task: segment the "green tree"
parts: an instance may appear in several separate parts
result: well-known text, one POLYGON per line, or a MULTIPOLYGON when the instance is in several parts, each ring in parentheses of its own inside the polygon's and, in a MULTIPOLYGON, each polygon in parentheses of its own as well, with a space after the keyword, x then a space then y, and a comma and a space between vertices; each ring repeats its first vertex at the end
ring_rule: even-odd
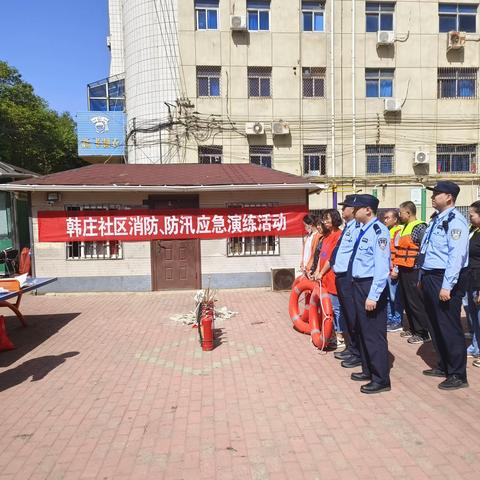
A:
POLYGON ((46 174, 86 165, 78 156, 75 123, 68 113, 59 114, 49 108, 45 100, 35 94, 33 87, 23 80, 18 70, 10 66, 6 62, 0 61, 0 161, 21 167, 42 174, 46 174))

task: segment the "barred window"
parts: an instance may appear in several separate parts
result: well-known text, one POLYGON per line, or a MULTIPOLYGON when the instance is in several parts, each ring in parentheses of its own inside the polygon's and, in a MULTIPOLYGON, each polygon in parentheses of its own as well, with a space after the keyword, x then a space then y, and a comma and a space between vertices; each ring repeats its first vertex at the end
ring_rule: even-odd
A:
POLYGON ((203 66, 197 66, 197 97, 216 97, 220 96, 220 87, 221 67, 203 66))
POLYGON ((304 169, 304 175, 326 175, 326 145, 309 145, 303 147, 304 169))
POLYGON ((460 31, 473 33, 476 32, 476 21, 477 5, 458 4, 448 3, 440 3, 438 8, 439 16, 439 32, 460 31))
POLYGON ((441 173, 445 172, 452 173, 476 173, 476 158, 477 144, 439 144, 437 147, 437 173, 441 173))
POLYGON ((366 32, 389 31, 393 31, 393 20, 395 4, 392 2, 366 2, 366 32))
POLYGON ((272 71, 271 67, 248 67, 248 91, 249 97, 271 97, 271 83, 272 71))
MULTIPOLYGON (((248 256, 276 256, 280 255, 280 238, 277 236, 255 236, 251 237, 232 237, 227 239, 227 257, 248 256)), ((265 207, 271 207, 276 206, 279 204, 271 203, 243 203, 241 204, 231 204, 227 205, 229 208, 234 207, 238 208, 265 207)))
POLYGON ((366 87, 366 97, 393 97, 393 89, 394 69, 365 69, 366 87))
POLYGON ((303 0, 302 3, 303 29, 306 33, 308 31, 323 32, 324 30, 324 2, 319 1, 303 0))
POLYGON ((219 0, 195 0, 196 28, 198 30, 218 30, 218 16, 219 0))
POLYGON ((272 146, 250 146, 250 163, 270 168, 272 167, 272 153, 273 149, 272 146))
POLYGON ((268 31, 270 28, 270 0, 247 0, 248 30, 253 31, 268 31))
POLYGON ((394 170, 394 145, 366 145, 366 174, 391 174, 394 170))
POLYGON ((325 81, 326 69, 317 67, 312 68, 310 67, 303 67, 302 70, 303 96, 306 97, 325 97, 325 81))
MULTIPOLYGON (((82 242, 74 241, 66 243, 66 260, 116 260, 123 259, 123 249, 122 242, 115 240, 109 241, 80 241, 82 242)), ((112 210, 127 209, 128 207, 116 205, 83 205, 81 206, 65 206, 68 217, 68 212, 100 210, 112 210)))
POLYGON ((437 83, 438 89, 438 98, 477 98, 477 68, 439 68, 438 71, 437 83))
POLYGON ((223 146, 198 146, 198 156, 200 164, 221 164, 223 156, 223 146))

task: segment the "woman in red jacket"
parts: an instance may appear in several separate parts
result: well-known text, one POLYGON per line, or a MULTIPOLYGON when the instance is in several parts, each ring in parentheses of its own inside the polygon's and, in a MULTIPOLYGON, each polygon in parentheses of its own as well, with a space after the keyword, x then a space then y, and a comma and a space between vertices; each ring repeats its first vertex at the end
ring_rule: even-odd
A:
POLYGON ((344 330, 344 322, 342 316, 335 283, 335 275, 333 271, 330 267, 330 260, 333 252, 341 235, 340 227, 342 223, 340 213, 335 209, 327 209, 323 215, 323 223, 326 233, 322 245, 320 253, 320 259, 315 273, 314 278, 322 282, 322 287, 329 293, 331 300, 334 313, 334 323, 336 335, 336 341, 332 341, 332 346, 341 347, 345 346, 345 342, 343 334, 344 330))

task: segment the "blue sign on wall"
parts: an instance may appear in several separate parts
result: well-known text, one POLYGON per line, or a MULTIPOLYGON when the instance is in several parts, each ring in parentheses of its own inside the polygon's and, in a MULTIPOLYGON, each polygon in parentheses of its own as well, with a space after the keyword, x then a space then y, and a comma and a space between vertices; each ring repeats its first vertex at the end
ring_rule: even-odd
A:
POLYGON ((123 156, 125 153, 125 132, 126 116, 124 112, 112 111, 89 111, 87 112, 78 112, 76 117, 77 121, 78 153, 80 157, 95 156, 123 156))

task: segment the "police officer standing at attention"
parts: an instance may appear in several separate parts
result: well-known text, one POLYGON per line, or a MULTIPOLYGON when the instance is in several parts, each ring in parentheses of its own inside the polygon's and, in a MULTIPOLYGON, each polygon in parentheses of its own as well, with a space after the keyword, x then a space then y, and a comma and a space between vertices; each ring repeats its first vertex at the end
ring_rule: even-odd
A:
POLYGON ((423 293, 429 321, 429 328, 438 358, 438 367, 423 371, 423 375, 447 378, 438 385, 439 389, 450 390, 467 387, 465 340, 460 318, 462 299, 465 293, 467 276, 466 268, 468 264, 469 230, 467 221, 455 207, 455 202, 460 190, 458 185, 449 181, 439 181, 434 187, 428 189, 433 191, 432 197, 432 206, 438 211, 433 215, 422 241, 419 260, 421 268, 420 283, 423 293))
POLYGON ((356 195, 354 202, 355 212, 355 219, 362 224, 360 232, 357 237, 349 264, 348 272, 351 276, 353 296, 362 344, 364 348, 364 358, 362 358, 362 372, 351 374, 352 380, 361 381, 371 380, 360 388, 362 393, 371 394, 388 391, 392 388, 390 383, 387 335, 387 280, 390 273, 390 234, 388 228, 378 220, 376 216, 379 200, 370 194, 356 195))
POLYGON ((331 257, 330 263, 335 275, 335 282, 339 300, 349 337, 348 347, 343 351, 334 353, 335 358, 342 361, 342 366, 346 368, 352 368, 361 365, 360 343, 358 326, 356 324, 355 307, 351 293, 351 285, 350 280, 347 276, 347 272, 350 259, 357 236, 360 230, 360 224, 355 220, 353 212, 354 212, 353 203, 355 195, 346 195, 344 201, 338 205, 342 205, 342 216, 345 222, 345 226, 331 257))

